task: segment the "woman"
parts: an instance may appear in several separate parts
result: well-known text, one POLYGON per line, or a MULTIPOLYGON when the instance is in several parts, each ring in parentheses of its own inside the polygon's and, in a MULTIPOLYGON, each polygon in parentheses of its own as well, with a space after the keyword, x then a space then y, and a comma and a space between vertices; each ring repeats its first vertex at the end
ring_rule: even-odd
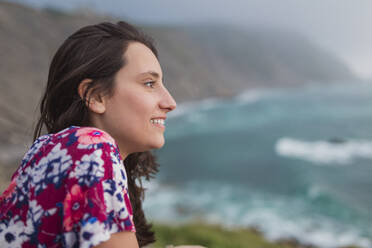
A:
POLYGON ((105 23, 83 27, 66 39, 55 55, 51 63, 46 89, 41 102, 41 115, 34 133, 34 143, 23 159, 21 165, 13 175, 11 183, 0 198, 0 247, 141 247, 154 241, 154 233, 150 230, 151 225, 146 222, 141 203, 144 191, 140 182, 140 177, 150 178, 157 170, 155 159, 149 150, 163 147, 166 114, 176 108, 176 103, 162 82, 162 71, 157 58, 157 52, 150 38, 126 22, 118 22, 117 24, 105 23), (48 134, 40 136, 41 132, 46 129, 48 134))

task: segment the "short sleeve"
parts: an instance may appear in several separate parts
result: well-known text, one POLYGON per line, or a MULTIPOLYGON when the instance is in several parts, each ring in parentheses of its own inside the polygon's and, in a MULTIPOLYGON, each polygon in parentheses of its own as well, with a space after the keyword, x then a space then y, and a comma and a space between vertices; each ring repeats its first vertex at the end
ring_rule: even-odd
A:
POLYGON ((128 193, 127 176, 124 166, 117 149, 116 145, 110 142, 101 142, 103 143, 85 144, 78 144, 77 149, 84 151, 80 159, 75 161, 74 166, 69 174, 68 189, 63 205, 64 210, 63 223, 65 231, 65 239, 68 244, 74 244, 79 243, 79 247, 86 248, 95 246, 104 241, 107 241, 113 233, 124 231, 136 232, 133 220, 133 212, 128 193))

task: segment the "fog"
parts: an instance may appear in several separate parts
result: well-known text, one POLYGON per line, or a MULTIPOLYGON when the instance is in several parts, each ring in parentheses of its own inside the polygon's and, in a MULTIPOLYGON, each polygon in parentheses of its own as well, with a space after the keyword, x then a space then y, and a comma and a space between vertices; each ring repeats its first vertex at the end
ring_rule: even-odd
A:
POLYGON ((368 0, 306 0, 252 0, 248 1, 242 0, 189 0, 185 1, 167 0, 150 1, 146 0, 129 1, 117 0, 66 0, 52 3, 47 0, 18 0, 18 1, 39 7, 52 6, 66 9, 85 8, 122 17, 128 20, 143 23, 174 25, 184 24, 217 23, 245 26, 265 26, 295 30, 306 35, 313 41, 334 52, 348 64, 356 74, 362 77, 372 78, 372 51, 371 47, 372 41, 372 34, 370 26, 372 22, 372 1, 368 0))

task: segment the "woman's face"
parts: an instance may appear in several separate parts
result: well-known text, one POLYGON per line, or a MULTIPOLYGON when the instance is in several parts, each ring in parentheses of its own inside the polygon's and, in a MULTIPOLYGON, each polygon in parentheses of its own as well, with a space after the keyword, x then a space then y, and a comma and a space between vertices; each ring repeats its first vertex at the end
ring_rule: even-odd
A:
POLYGON ((170 94, 163 84, 162 79, 163 74, 159 63, 156 57, 150 49, 141 43, 132 41, 129 45, 124 55, 127 63, 117 73, 115 77, 114 93, 105 100, 105 111, 101 116, 100 121, 103 130, 107 131, 115 139, 119 146, 120 151, 124 157, 134 152, 138 152, 147 151, 151 149, 161 148, 164 144, 164 136, 165 126, 161 123, 157 123, 152 121, 161 119, 165 121, 166 114, 176 108, 176 102, 170 94))

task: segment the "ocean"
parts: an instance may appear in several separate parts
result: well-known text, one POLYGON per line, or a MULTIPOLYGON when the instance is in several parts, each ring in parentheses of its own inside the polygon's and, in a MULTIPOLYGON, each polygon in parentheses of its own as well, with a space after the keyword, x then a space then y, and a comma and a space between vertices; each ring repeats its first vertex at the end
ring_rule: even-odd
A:
POLYGON ((166 143, 163 148, 154 151, 161 166, 156 179, 144 185, 147 189, 144 207, 150 220, 177 222, 199 219, 212 223, 218 223, 228 228, 241 227, 257 227, 270 240, 289 238, 296 239, 302 243, 328 248, 345 246, 353 244, 362 247, 372 247, 372 84, 356 82, 342 83, 315 83, 298 87, 261 89, 248 90, 231 99, 206 99, 202 101, 179 104, 176 110, 168 115, 165 134, 166 143))

